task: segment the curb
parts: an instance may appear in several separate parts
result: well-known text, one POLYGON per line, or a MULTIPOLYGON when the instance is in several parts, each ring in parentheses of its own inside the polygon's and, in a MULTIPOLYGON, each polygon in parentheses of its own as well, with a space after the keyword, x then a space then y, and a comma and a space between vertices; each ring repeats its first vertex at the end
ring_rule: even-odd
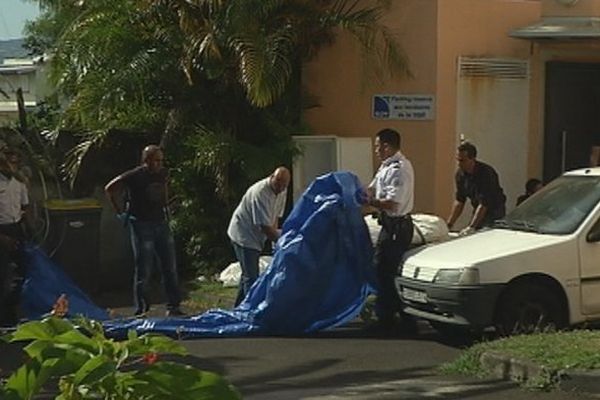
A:
POLYGON ((592 370, 577 370, 568 370, 562 371, 560 378, 560 388, 566 391, 571 390, 600 395, 600 371, 592 370))
POLYGON ((575 369, 559 370, 554 370, 528 360, 514 358, 502 353, 489 351, 482 354, 479 359, 480 365, 494 377, 498 379, 507 380, 520 383, 530 383, 535 385, 536 381, 541 382, 550 380, 550 382, 555 383, 557 387, 564 391, 574 391, 599 395, 600 393, 600 371, 592 370, 579 370, 575 369))

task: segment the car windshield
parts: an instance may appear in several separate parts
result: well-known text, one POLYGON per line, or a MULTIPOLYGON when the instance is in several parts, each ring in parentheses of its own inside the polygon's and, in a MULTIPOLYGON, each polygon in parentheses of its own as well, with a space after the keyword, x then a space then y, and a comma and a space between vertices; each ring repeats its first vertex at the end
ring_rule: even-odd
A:
POLYGON ((600 176, 575 176, 571 175, 557 178, 524 202, 507 215, 505 219, 496 222, 495 227, 549 234, 568 234, 574 232, 600 199, 600 176))

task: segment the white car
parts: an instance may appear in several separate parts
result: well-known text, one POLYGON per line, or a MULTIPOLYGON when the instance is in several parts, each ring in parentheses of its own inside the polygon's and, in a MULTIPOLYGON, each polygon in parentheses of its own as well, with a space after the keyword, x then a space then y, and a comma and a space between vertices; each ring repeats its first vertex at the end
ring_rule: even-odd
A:
POLYGON ((396 283, 406 313, 429 320, 437 330, 446 331, 462 328, 477 330, 494 327, 502 334, 532 331, 549 327, 559 328, 600 319, 600 168, 589 168, 569 172, 554 180, 515 209, 491 228, 443 243, 417 248, 407 253, 400 268, 396 283))

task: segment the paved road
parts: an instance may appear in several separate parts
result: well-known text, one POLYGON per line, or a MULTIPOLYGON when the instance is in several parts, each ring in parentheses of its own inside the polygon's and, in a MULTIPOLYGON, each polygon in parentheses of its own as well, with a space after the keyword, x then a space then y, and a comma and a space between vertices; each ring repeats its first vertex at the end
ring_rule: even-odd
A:
MULTIPOLYGON (((245 400, 410 400, 415 399, 472 400, 586 400, 599 397, 585 396, 574 393, 553 392, 549 393, 527 391, 504 381, 470 379, 442 375, 435 370, 441 363, 454 359, 461 351, 460 344, 447 343, 423 322, 418 335, 412 337, 380 338, 368 335, 357 325, 309 337, 293 338, 273 338, 201 339, 182 342, 190 352, 186 362, 206 370, 210 370, 226 376, 242 393, 245 400)), ((0 376, 17 365, 20 358, 16 349, 0 345, 0 376)))
POLYGON ((246 400, 346 400, 371 399, 375 400, 408 399, 474 399, 549 400, 588 399, 593 397, 573 393, 553 392, 549 393, 528 391, 517 387, 513 384, 495 380, 480 380, 445 376, 438 373, 435 367, 459 355, 460 345, 444 344, 437 334, 424 325, 417 337, 392 339, 369 337, 356 326, 308 338, 273 338, 207 339, 183 342, 192 355, 190 362, 199 367, 217 372, 225 376, 240 389, 246 400))

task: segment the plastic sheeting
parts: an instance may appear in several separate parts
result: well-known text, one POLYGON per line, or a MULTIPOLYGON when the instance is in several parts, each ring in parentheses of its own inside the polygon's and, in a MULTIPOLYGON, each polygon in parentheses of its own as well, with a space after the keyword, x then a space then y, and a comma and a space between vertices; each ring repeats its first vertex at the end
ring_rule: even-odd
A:
MULTIPOLYGON (((445 241, 451 239, 445 220, 438 216, 429 214, 411 214, 412 219, 414 226, 414 232, 411 244, 413 246, 417 246, 430 243, 435 243, 445 241)), ((381 227, 375 217, 369 215, 364 217, 372 242, 376 243, 381 227)))
POLYGON ((356 176, 348 172, 335 172, 316 179, 298 201, 283 226, 283 233, 277 244, 272 263, 255 283, 242 303, 234 310, 212 310, 197 316, 186 318, 120 320, 104 322, 108 335, 123 337, 129 329, 134 329, 141 333, 154 332, 182 338, 209 336, 270 335, 294 335, 332 328, 344 324, 357 316, 369 294, 374 291, 375 278, 372 263, 372 246, 369 233, 360 211, 360 200, 364 193, 356 176))
MULTIPOLYGON (((239 285, 241 278, 241 267, 238 261, 231 263, 219 274, 218 279, 221 283, 222 281, 224 287, 236 287, 239 285)), ((265 256, 259 256, 259 274, 263 274, 271 263, 273 258, 272 256, 267 255, 265 256)))
POLYGON ((27 268, 26 277, 22 288, 21 299, 21 307, 27 319, 38 319, 49 313, 60 295, 65 294, 69 302, 67 317, 83 316, 97 320, 106 320, 109 316, 106 311, 96 306, 83 291, 81 291, 56 263, 51 260, 41 249, 32 245, 24 245, 24 262, 27 268))

